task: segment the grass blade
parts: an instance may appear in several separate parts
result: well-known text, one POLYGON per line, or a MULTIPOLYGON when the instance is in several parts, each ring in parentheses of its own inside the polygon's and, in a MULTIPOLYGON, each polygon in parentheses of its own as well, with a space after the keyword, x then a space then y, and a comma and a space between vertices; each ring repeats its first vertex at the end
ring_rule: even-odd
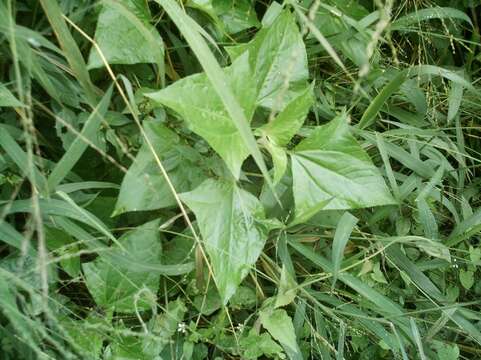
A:
POLYGON ((332 248, 333 277, 332 284, 331 288, 333 289, 337 280, 342 260, 345 247, 354 228, 354 227, 359 220, 348 212, 345 212, 342 216, 337 225, 334 237, 332 248))
POLYGON ((54 192, 57 186, 68 174, 80 158, 89 145, 87 141, 91 141, 98 131, 101 123, 110 103, 112 92, 112 87, 110 87, 99 103, 93 110, 86 122, 81 132, 81 136, 77 136, 67 151, 56 165, 48 178, 47 185, 50 192, 54 192))

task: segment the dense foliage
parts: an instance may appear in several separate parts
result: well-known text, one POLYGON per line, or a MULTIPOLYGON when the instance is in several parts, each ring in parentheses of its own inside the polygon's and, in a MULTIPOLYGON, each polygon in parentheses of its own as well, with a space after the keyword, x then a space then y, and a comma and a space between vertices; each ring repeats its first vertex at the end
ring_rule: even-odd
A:
POLYGON ((3 0, 0 5, 0 359, 415 359, 449 360, 481 358, 481 280, 481 182, 480 9, 476 0, 289 0, 284 2, 244 0, 3 0))

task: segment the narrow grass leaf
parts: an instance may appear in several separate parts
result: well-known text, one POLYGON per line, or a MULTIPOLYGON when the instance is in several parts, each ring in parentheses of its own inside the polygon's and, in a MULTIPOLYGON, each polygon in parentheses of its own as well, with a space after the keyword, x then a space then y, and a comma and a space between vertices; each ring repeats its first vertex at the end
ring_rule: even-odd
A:
POLYGON ((331 258, 333 266, 333 272, 332 289, 334 288, 337 280, 341 265, 343 257, 344 250, 352 232, 358 220, 355 216, 351 215, 349 212, 345 212, 340 219, 336 227, 334 238, 332 246, 332 253, 331 258))
POLYGON ((50 192, 54 192, 57 186, 69 173, 81 157, 84 152, 93 140, 99 130, 99 128, 110 103, 113 88, 111 86, 99 103, 93 110, 86 122, 79 136, 77 136, 61 159, 57 163, 48 178, 47 185, 50 192))

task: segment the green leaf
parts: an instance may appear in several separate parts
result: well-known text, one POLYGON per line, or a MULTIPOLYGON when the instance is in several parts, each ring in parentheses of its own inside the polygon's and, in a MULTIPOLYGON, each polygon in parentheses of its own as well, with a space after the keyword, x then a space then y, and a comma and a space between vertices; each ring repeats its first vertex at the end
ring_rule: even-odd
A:
POLYGON ((313 86, 308 86, 290 101, 282 111, 270 122, 260 128, 259 132, 265 135, 278 146, 284 146, 288 144, 291 139, 298 131, 301 127, 310 108, 313 104, 313 86))
POLYGON ((474 284, 474 272, 470 270, 467 270, 461 269, 459 273, 459 278, 462 285, 465 289, 469 290, 474 284))
POLYGON ((194 212, 200 229, 206 250, 209 255, 215 281, 224 304, 230 299, 243 279, 249 272, 259 256, 263 248, 271 226, 265 218, 264 209, 258 200, 251 194, 239 188, 233 183, 208 179, 192 192, 180 194, 181 198, 194 212))
MULTIPOLYGON (((122 0, 117 3, 113 1, 104 1, 102 7, 98 20, 94 39, 100 48, 106 60, 110 64, 126 64, 149 63, 156 63, 162 66, 163 62, 163 43, 161 38, 156 29, 149 23, 151 19, 148 7, 146 2, 142 0, 122 0)), ((88 64, 89 69, 102 67, 105 65, 96 48, 92 47, 89 57, 88 64)))
POLYGON ((77 277, 80 272, 80 259, 78 253, 78 248, 71 236, 64 232, 55 228, 45 226, 44 229, 47 248, 52 251, 55 251, 61 257, 65 257, 65 259, 60 260, 60 264, 66 273, 70 275, 73 278, 77 277))
MULTIPOLYGON (((263 158, 261 153, 257 145, 256 140, 249 126, 249 119, 236 98, 220 66, 205 41, 201 36, 202 28, 183 12, 179 5, 173 0, 154 0, 164 8, 176 25, 197 57, 204 70, 216 94, 220 97, 227 112, 242 138, 247 149, 254 159, 269 187, 273 189, 273 185, 263 158)), ((234 171, 235 176, 239 174, 234 171)), ((231 171, 236 169, 234 166, 231 171)))
POLYGON ((433 347, 435 348, 438 358, 438 360, 458 360, 460 355, 460 351, 458 346, 455 344, 448 344, 438 341, 434 341, 433 343, 433 347))
POLYGON ((299 347, 297 343, 294 327, 291 319, 285 310, 281 309, 272 310, 268 309, 266 310, 260 311, 259 315, 262 325, 271 335, 271 336, 281 344, 290 359, 301 359, 303 358, 299 347))
POLYGON ((258 27, 260 24, 257 18, 255 10, 250 0, 238 0, 234 1, 216 0, 189 0, 186 5, 201 10, 205 12, 214 19, 216 24, 223 30, 229 34, 233 34, 252 27, 258 27))
POLYGON ((380 263, 378 262, 376 262, 373 268, 373 272, 371 274, 371 278, 375 281, 379 283, 386 284, 388 283, 382 271, 381 272, 380 263))
POLYGON ((394 204, 395 203, 381 175, 368 156, 351 134, 346 115, 344 114, 337 117, 329 123, 319 127, 307 138, 298 145, 292 155, 293 190, 295 199, 296 217, 300 217, 316 208, 323 202, 330 201, 322 208, 326 210, 341 210, 394 204))
POLYGON ((82 265, 85 276, 87 287, 98 305, 107 310, 115 310, 121 312, 130 313, 151 308, 159 286, 159 273, 154 271, 134 271, 124 264, 113 261, 112 255, 123 256, 128 264, 130 259, 134 262, 140 262, 150 264, 160 264, 162 249, 158 231, 159 221, 155 220, 138 227, 124 235, 118 240, 125 250, 114 244, 107 252, 112 256, 104 257, 101 252, 99 257, 93 261, 82 265))
POLYGON ((278 294, 277 294, 275 302, 275 306, 276 308, 285 306, 291 303, 295 299, 297 292, 297 284, 295 280, 287 269, 285 265, 283 265, 281 273, 281 278, 280 278, 278 294))
POLYGON ((332 257, 331 255, 333 266, 333 279, 332 288, 334 288, 335 283, 337 279, 343 257, 344 250, 346 245, 355 226, 358 221, 359 220, 348 212, 345 212, 342 216, 337 225, 332 246, 332 257))
POLYGON ((272 338, 268 333, 257 334, 254 330, 250 330, 248 335, 240 340, 240 345, 243 350, 244 348, 243 358, 248 359, 256 359, 264 355, 270 358, 277 357, 281 359, 282 349, 272 338))
POLYGON ((252 75, 256 81, 258 94, 257 99, 257 104, 264 107, 278 111, 284 108, 287 103, 306 89, 308 75, 307 56, 305 46, 293 15, 290 11, 284 10, 270 25, 261 29, 250 43, 235 47, 235 51, 230 52, 231 58, 236 59, 247 52, 249 59, 249 63, 253 71, 252 75))
POLYGON ((417 348, 420 360, 428 360, 424 352, 423 343, 419 330, 414 319, 411 316, 410 321, 411 329, 413 336, 414 343, 415 343, 417 348))
POLYGON ((431 7, 433 8, 428 8, 416 10, 416 11, 401 17, 397 19, 391 23, 391 30, 401 30, 409 28, 410 25, 415 25, 418 31, 419 22, 434 19, 456 19, 464 21, 472 25, 471 20, 467 14, 463 11, 452 8, 446 7, 431 7))
MULTIPOLYGON (((118 215, 124 212, 152 210, 177 205, 176 200, 165 178, 161 172, 149 146, 144 142, 133 163, 123 178, 114 213, 118 215)), ((205 179, 203 169, 195 163, 201 160, 201 156, 191 148, 180 144, 178 136, 158 121, 144 121, 145 132, 157 155, 162 162, 176 191, 181 192, 192 190, 205 179)))
POLYGON ((181 323, 187 310, 187 309, 183 301, 180 298, 174 301, 170 301, 167 305, 165 313, 153 317, 149 322, 149 330, 155 337, 155 339, 147 338, 143 340, 142 348, 144 355, 149 355, 153 358, 156 358, 167 344, 169 344, 170 340, 176 333, 179 323, 181 323))
MULTIPOLYGON (((206 74, 197 74, 182 79, 166 88, 154 93, 146 94, 146 96, 152 99, 157 103, 169 107, 179 114, 187 123, 190 129, 204 138, 223 159, 235 177, 239 176, 241 165, 250 153, 240 133, 227 112, 221 99, 216 93, 206 74)), ((255 92, 251 90, 256 86, 250 74, 250 69, 245 55, 229 67, 224 69, 224 74, 233 93, 243 109, 245 117, 250 121, 254 112, 255 92)))
POLYGON ((272 159, 274 172, 273 181, 274 184, 278 184, 287 170, 288 160, 287 154, 285 149, 267 140, 263 142, 266 148, 270 154, 272 159))
POLYGON ((106 334, 104 334, 101 330, 94 328, 98 325, 103 325, 101 319, 90 315, 88 318, 76 321, 69 318, 61 318, 60 322, 63 327, 71 338, 76 346, 80 348, 82 352, 87 358, 96 359, 100 358, 104 339, 106 334))
POLYGON ((24 105, 10 92, 6 86, 0 83, 0 107, 23 107, 24 105))

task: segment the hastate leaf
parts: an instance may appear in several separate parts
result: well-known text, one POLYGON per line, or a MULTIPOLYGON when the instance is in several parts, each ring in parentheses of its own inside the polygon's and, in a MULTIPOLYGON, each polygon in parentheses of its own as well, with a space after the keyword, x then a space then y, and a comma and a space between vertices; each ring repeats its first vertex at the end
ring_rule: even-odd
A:
POLYGON ((395 203, 380 173, 368 156, 352 135, 344 113, 327 124, 319 127, 307 138, 298 145, 292 155, 293 190, 296 210, 296 217, 301 217, 315 209, 320 210, 338 210, 359 208, 393 204, 395 203), (323 204, 322 208, 318 207, 323 204))
POLYGON ((257 104, 264 107, 278 110, 282 109, 289 100, 298 95, 299 91, 305 89, 308 77, 307 55, 303 40, 292 13, 285 10, 268 26, 261 29, 250 43, 234 47, 229 49, 230 57, 235 59, 242 54, 249 53, 249 62, 256 80, 258 94, 257 104))
MULTIPOLYGON (((150 23, 150 15, 146 0, 120 0, 118 3, 107 1, 103 3, 98 20, 94 39, 98 45, 109 64, 124 64, 153 63, 162 64, 163 60, 163 42, 158 32, 150 23)), ((89 69, 103 67, 104 63, 96 48, 92 47, 89 57, 88 66, 89 69)))
POLYGON ((115 310, 121 312, 128 313, 151 308, 151 302, 146 300, 149 296, 156 295, 159 284, 159 273, 152 271, 141 271, 131 269, 124 264, 130 260, 134 263, 139 262, 145 264, 160 264, 162 251, 160 235, 158 229, 160 221, 156 220, 138 227, 121 237, 118 242, 125 248, 124 252, 118 245, 113 245, 107 254, 112 256, 100 256, 93 261, 82 265, 87 286, 97 304, 107 310, 115 310), (121 256, 125 261, 115 263, 115 255, 121 256), (136 294, 139 299, 136 303, 136 294), (147 293, 144 289, 148 289, 147 293))
POLYGON ((215 281, 224 304, 227 303, 258 258, 263 248, 271 226, 265 217, 264 210, 259 201, 251 194, 239 188, 234 183, 208 179, 192 192, 181 194, 181 198, 195 214, 202 236, 206 251, 209 255, 215 281))
MULTIPOLYGON (((214 89, 206 75, 204 73, 185 77, 166 88, 154 93, 146 94, 146 96, 152 99, 157 103, 166 106, 179 114, 187 123, 191 130, 205 139, 210 145, 223 159, 235 177, 238 177, 242 163, 248 156, 249 152, 241 135, 225 108, 224 104, 214 89)), ((224 69, 226 77, 233 92, 243 109, 246 117, 250 121, 254 111, 255 99, 255 82, 251 75, 247 57, 243 56, 236 61, 229 67, 224 69)))
MULTIPOLYGON (((150 148, 145 143, 139 151, 134 161, 123 179, 115 210, 116 215, 130 211, 139 211, 152 210, 176 205, 176 200, 163 175, 150 148)), ((177 192, 184 192, 193 189, 205 179, 202 167, 195 164, 202 159, 198 152, 187 146, 181 145, 178 136, 158 121, 145 121, 144 125, 145 131, 156 153, 161 160, 177 192)))
POLYGON ((271 310, 272 309, 267 309, 260 312, 260 320, 264 328, 267 329, 273 338, 281 344, 289 358, 293 360, 299 360, 303 359, 301 351, 297 342, 294 327, 291 319, 285 310, 281 309, 271 310))

